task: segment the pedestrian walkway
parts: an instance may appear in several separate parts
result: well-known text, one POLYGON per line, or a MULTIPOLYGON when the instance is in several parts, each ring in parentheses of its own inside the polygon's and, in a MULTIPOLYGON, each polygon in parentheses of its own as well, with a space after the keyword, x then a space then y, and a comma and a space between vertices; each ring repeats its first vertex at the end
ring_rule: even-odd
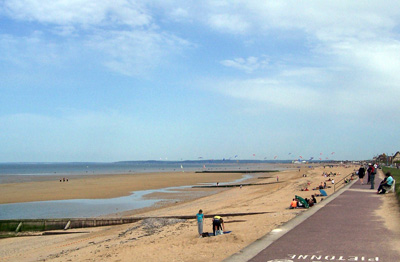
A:
MULTIPOLYGON (((400 234, 386 228, 383 219, 375 211, 383 205, 382 195, 377 195, 375 190, 370 189, 370 185, 361 185, 359 181, 353 183, 338 192, 287 223, 281 227, 274 230, 270 233, 231 257, 225 260, 231 262, 247 261, 258 262, 301 262, 311 261, 315 262, 324 261, 370 261, 393 262, 400 261, 400 234), (397 251, 395 246, 397 242, 397 251)), ((376 182, 381 182, 377 177, 376 182)))

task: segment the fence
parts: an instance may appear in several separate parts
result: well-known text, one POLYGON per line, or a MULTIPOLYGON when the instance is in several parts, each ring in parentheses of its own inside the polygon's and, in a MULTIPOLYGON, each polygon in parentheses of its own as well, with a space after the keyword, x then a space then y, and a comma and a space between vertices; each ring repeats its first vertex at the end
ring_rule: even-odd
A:
POLYGON ((342 187, 346 184, 350 182, 352 179, 353 181, 353 176, 355 176, 355 173, 352 173, 345 176, 345 177, 340 180, 336 182, 335 181, 334 188, 334 192, 342 187))

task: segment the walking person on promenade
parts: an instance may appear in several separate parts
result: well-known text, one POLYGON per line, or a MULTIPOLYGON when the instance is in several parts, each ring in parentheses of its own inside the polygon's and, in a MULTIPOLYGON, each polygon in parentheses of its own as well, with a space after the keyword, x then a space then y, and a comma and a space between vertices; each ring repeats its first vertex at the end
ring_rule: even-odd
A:
POLYGON ((373 170, 373 166, 370 162, 368 165, 367 173, 368 175, 368 179, 367 184, 370 184, 370 180, 372 171, 373 170))
POLYGON ((371 163, 368 164, 367 172, 368 176, 368 180, 367 184, 368 186, 371 181, 371 175, 372 169, 373 167, 371 163))
POLYGON ((203 226, 204 216, 203 211, 200 209, 198 213, 196 214, 198 229, 199 236, 202 237, 203 230, 203 226))
POLYGON ((374 189, 374 183, 376 171, 376 168, 371 164, 368 169, 367 171, 369 174, 371 186, 370 189, 374 189))
POLYGON ((363 165, 362 164, 358 171, 358 175, 362 185, 363 185, 363 179, 365 175, 365 169, 363 165))

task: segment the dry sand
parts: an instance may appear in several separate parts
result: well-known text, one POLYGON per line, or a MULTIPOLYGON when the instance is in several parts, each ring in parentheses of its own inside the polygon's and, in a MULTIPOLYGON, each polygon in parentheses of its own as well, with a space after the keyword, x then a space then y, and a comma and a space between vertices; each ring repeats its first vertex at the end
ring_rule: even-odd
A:
MULTIPOLYGON (((283 223, 294 217, 305 209, 287 209, 294 195, 309 197, 317 191, 300 191, 310 182, 309 188, 317 187, 325 179, 322 175, 323 171, 341 174, 335 177, 336 182, 344 176, 353 172, 354 167, 345 167, 341 166, 332 168, 317 167, 312 169, 293 170, 259 175, 272 178, 252 180, 259 183, 275 182, 278 175, 281 183, 274 183, 269 185, 247 186, 242 188, 218 189, 219 193, 195 199, 189 198, 176 204, 170 204, 160 207, 125 213, 124 215, 157 216, 195 215, 200 208, 207 214, 255 212, 270 212, 265 214, 234 217, 224 217, 226 230, 233 232, 222 236, 203 238, 199 238, 195 219, 183 220, 172 219, 168 220, 160 219, 146 220, 131 224, 98 228, 74 229, 70 231, 83 232, 69 235, 35 236, 4 239, 0 241, 0 260, 11 261, 166 261, 202 261, 207 260, 220 261, 239 251, 283 223)), ((85 189, 98 187, 111 188, 112 193, 108 197, 126 194, 133 190, 143 189, 136 183, 132 185, 122 185, 107 176, 78 181, 77 185, 72 181, 65 183, 61 183, 63 187, 70 186, 68 196, 81 199, 81 193, 86 197, 99 197, 93 192, 79 192, 85 189), (96 185, 91 185, 96 181, 96 185)), ((148 179, 149 173, 141 177, 143 183, 155 183, 156 179, 165 178, 164 184, 158 183, 156 188, 169 186, 172 179, 175 183, 190 184, 204 178, 201 182, 229 181, 236 178, 237 174, 233 175, 221 174, 206 174, 177 173, 173 174, 154 174, 153 179, 148 179)), ((45 188, 46 182, 32 182, 25 185, 14 184, 14 190, 24 188, 31 191, 28 199, 65 199, 62 191, 53 189, 46 189, 45 197, 36 195, 31 192, 42 192, 38 189, 34 191, 35 187, 45 188)), ((22 201, 27 201, 21 192, 10 190, 6 199, 18 199, 22 201)), ((205 219, 204 231, 212 232, 212 224, 211 219, 205 219)), ((327 189, 328 194, 333 193, 333 187, 327 189)), ((51 185, 57 186, 60 182, 55 182, 51 185)), ((124 179, 130 179, 130 176, 123 176, 124 179)), ((0 186, 2 193, 4 188, 0 186)))

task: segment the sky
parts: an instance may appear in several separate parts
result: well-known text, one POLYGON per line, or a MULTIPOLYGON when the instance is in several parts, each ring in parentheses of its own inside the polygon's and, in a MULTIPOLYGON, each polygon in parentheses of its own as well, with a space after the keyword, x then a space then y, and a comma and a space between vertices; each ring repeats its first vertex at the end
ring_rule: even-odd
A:
POLYGON ((396 1, 311 1, 184 0, 140 1, 122 0, 106 1, 72 0, 0 0, 0 162, 58 162, 87 161, 106 162, 130 160, 262 159, 310 159, 356 160, 369 159, 381 153, 392 154, 400 150, 400 3, 396 1))

